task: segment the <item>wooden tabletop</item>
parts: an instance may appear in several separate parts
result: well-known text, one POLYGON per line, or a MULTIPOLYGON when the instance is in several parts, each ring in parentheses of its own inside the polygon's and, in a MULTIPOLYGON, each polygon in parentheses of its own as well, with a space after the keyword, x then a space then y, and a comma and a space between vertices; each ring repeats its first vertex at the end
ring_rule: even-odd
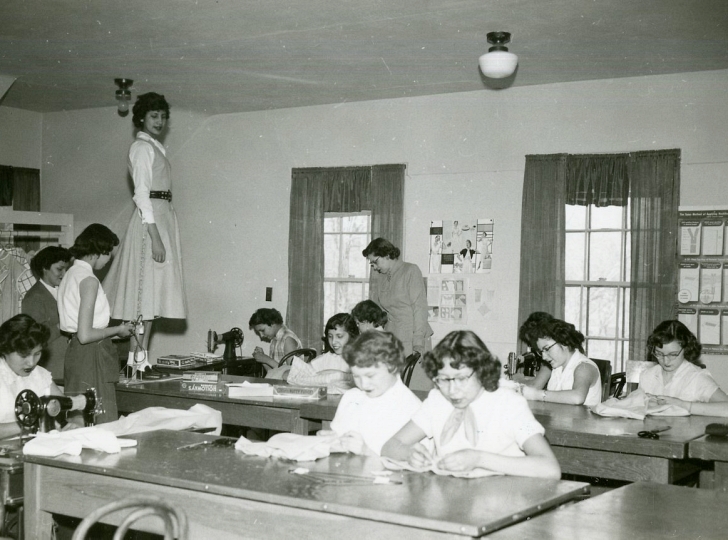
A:
POLYGON ((728 494, 686 487, 638 482, 547 513, 493 533, 488 539, 499 540, 531 540, 568 539, 610 540, 631 539, 647 540, 680 539, 719 539, 728 536, 728 494))
POLYGON ((213 494, 301 509, 460 535, 477 536, 510 524, 589 492, 588 484, 553 480, 499 476, 476 479, 462 479, 426 474, 407 473, 394 475, 402 484, 374 484, 371 472, 384 470, 378 458, 339 454, 313 462, 298 464, 280 460, 247 456, 231 447, 200 447, 184 450, 177 449, 188 444, 218 438, 195 433, 162 430, 133 436, 139 441, 136 448, 122 449, 121 454, 106 454, 85 449, 79 457, 52 457, 26 456, 26 463, 41 465, 116 478, 213 494), (303 475, 291 474, 291 470, 299 466, 333 475, 330 480, 323 481, 303 475), (342 474, 365 478, 353 485, 346 482, 342 474))
POLYGON ((724 437, 703 435, 703 436, 694 440, 689 443, 689 457, 710 461, 721 461, 728 462, 728 437, 724 437))

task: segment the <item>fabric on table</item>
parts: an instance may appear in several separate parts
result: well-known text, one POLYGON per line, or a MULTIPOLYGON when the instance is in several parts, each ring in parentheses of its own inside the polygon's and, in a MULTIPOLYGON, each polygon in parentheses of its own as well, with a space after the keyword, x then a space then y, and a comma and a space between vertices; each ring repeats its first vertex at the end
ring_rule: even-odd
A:
POLYGON ((415 467, 404 461, 395 460, 385 457, 381 457, 382 464, 389 470, 398 471, 405 470, 415 472, 432 472, 441 476, 450 476, 462 478, 475 478, 491 476, 504 475, 502 473, 480 468, 476 468, 469 471, 450 471, 439 468, 436 463, 426 467, 415 467))
POLYGON ((342 394, 353 386, 353 379, 352 374, 337 370, 327 371, 331 368, 324 368, 324 372, 319 372, 313 364, 308 364, 298 358, 294 358, 287 380, 288 383, 294 386, 326 386, 328 394, 342 394))
POLYGON ((96 427, 112 433, 117 436, 128 435, 161 429, 178 430, 205 428, 214 428, 213 435, 220 435, 222 424, 222 413, 204 404, 197 404, 186 410, 158 407, 148 407, 112 422, 101 424, 96 427))
POLYGON ((601 416, 610 417, 621 417, 642 420, 648 415, 655 416, 689 416, 689 411, 681 407, 667 404, 659 405, 655 398, 651 398, 641 389, 637 389, 624 398, 620 399, 614 398, 610 398, 589 409, 594 413, 601 416))
POLYGON ((23 454, 51 457, 67 454, 75 456, 80 455, 82 449, 86 448, 107 453, 119 453, 122 447, 136 446, 136 440, 119 439, 112 433, 95 426, 60 432, 55 430, 48 433, 39 433, 23 447, 23 454))
POLYGON ((262 457, 271 457, 297 461, 312 461, 323 458, 328 457, 332 451, 332 446, 336 445, 339 437, 335 435, 315 436, 307 436, 289 433, 281 433, 273 436, 266 442, 252 442, 242 436, 236 443, 234 448, 246 454, 262 457))

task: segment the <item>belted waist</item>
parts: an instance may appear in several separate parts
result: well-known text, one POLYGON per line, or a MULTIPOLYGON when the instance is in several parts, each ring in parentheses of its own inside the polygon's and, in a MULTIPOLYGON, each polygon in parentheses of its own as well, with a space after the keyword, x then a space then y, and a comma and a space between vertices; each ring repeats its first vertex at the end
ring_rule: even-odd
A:
POLYGON ((161 199, 166 200, 171 202, 172 198, 172 194, 171 191, 167 190, 168 191, 150 191, 149 196, 152 199, 161 199))
POLYGON ((62 335, 70 339, 71 339, 76 336, 76 333, 69 332, 61 330, 60 332, 61 334, 62 335))

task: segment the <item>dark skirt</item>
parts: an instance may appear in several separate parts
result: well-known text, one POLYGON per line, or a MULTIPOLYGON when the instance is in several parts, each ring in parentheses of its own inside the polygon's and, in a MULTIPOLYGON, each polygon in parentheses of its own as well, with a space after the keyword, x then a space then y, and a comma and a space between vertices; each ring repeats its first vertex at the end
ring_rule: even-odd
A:
POLYGON ((95 388, 100 399, 104 412, 96 417, 96 424, 118 420, 118 414, 115 389, 115 383, 118 382, 120 369, 118 355, 116 348, 110 338, 84 345, 79 342, 75 334, 69 343, 65 358, 64 381, 64 393, 71 395, 81 394, 90 388, 95 388))

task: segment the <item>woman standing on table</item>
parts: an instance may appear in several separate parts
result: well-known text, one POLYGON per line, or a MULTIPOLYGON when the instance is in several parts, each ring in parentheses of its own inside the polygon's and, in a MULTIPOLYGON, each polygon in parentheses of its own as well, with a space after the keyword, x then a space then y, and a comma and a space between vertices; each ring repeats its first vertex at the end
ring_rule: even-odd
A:
MULTIPOLYGON (((369 297, 387 312, 388 318, 385 330, 394 334, 403 344, 406 357, 416 351, 422 355, 431 348, 431 337, 433 332, 428 323, 428 310, 426 290, 421 272, 417 265, 405 262, 400 259, 400 249, 384 238, 376 238, 361 252, 368 260, 373 271, 370 286, 369 297)), ((417 370, 422 371, 418 361, 417 370)), ((423 372, 422 379, 426 380, 423 372)))
MULTIPOLYGON (((110 260, 112 251, 119 242, 118 237, 102 224, 91 224, 79 235, 70 250, 76 259, 61 281, 58 292, 58 308, 61 331, 71 337, 66 353, 64 375, 64 392, 71 395, 83 393, 90 388, 96 388, 105 412, 95 418, 98 423, 113 421, 118 419, 114 384, 119 380, 119 364, 117 351, 110 338, 115 337, 123 338, 131 336, 135 323, 129 322, 122 325, 109 327, 109 302, 93 270, 101 270, 110 260)), ((81 413, 77 413, 73 420, 82 425, 81 413)))
POLYGON ((129 150, 128 167, 135 186, 133 199, 137 207, 129 224, 118 254, 104 282, 111 307, 111 318, 127 321, 143 320, 141 349, 137 340, 131 340, 128 364, 143 368, 148 366, 148 349, 153 319, 160 318, 185 319, 186 315, 178 222, 171 201, 171 169, 164 147, 159 141, 166 128, 169 117, 169 104, 162 95, 151 92, 139 96, 133 108, 133 124, 139 131, 129 150))
POLYGON ((648 338, 647 343, 649 359, 658 363, 641 373, 639 386, 645 393, 655 396, 660 404, 666 403, 684 408, 694 415, 721 416, 728 416, 728 395, 720 388, 711 375, 699 361, 702 347, 698 340, 684 324, 676 320, 668 320, 659 324, 648 338))

